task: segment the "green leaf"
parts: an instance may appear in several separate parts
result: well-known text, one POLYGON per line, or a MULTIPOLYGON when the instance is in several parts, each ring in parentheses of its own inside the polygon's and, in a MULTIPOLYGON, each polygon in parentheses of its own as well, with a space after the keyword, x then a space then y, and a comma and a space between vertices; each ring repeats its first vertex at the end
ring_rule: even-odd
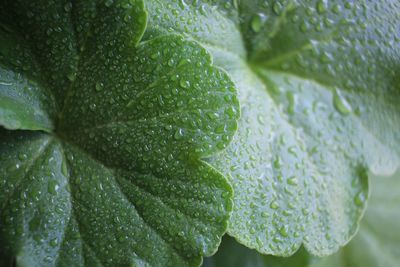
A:
POLYGON ((225 235, 219 248, 217 253, 211 257, 205 258, 202 267, 223 267, 227 266, 232 267, 264 267, 263 256, 256 251, 255 250, 251 250, 242 245, 237 242, 232 238, 227 235, 225 235))
POLYGON ((0 102, 0 123, 9 129, 45 130, 49 132, 0 130, 0 265, 41 266, 198 266, 202 256, 214 253, 226 228, 231 208, 232 190, 225 177, 201 159, 226 147, 231 140, 237 127, 239 107, 234 86, 225 72, 213 66, 210 54, 196 43, 175 35, 162 35, 139 43, 146 26, 146 12, 142 1, 123 0, 119 1, 9 1, 0 3, 0 22, 14 45, 0 45, 0 79, 9 81, 0 102), (15 113, 12 118, 5 112, 9 107, 15 113), (18 84, 29 84, 27 90, 18 84), (26 112, 17 113, 27 105, 26 112))
POLYGON ((202 267, 227 267, 225 266, 233 267, 307 267, 312 262, 318 262, 318 259, 311 256, 302 248, 292 256, 287 258, 283 258, 263 255, 242 245, 230 237, 226 235, 223 240, 216 254, 211 257, 205 258, 202 267))
POLYGON ((397 132, 400 121, 400 93, 398 69, 400 62, 399 39, 400 7, 398 1, 386 0, 379 4, 363 1, 336 3, 325 1, 197 1, 188 5, 181 1, 165 1, 153 0, 148 2, 149 12, 149 27, 145 39, 161 33, 178 32, 197 41, 212 53, 215 64, 225 69, 238 87, 242 114, 239 123, 239 130, 232 144, 222 153, 211 159, 211 163, 229 177, 234 189, 234 208, 228 230, 239 242, 266 254, 290 256, 303 244, 308 252, 319 256, 331 254, 349 241, 355 234, 367 200, 368 182, 365 175, 367 171, 383 174, 393 173, 400 164, 400 137, 397 132))
POLYGON ((359 232, 352 241, 337 253, 329 257, 322 259, 315 267, 331 266, 340 267, 350 266, 355 267, 397 267, 400 260, 400 227, 398 222, 400 221, 400 210, 398 204, 400 200, 400 170, 395 175, 388 177, 371 176, 371 195, 369 201, 367 210, 360 226, 359 232))
MULTIPOLYGON (((31 54, 28 47, 21 37, 12 32, 10 28, 6 28, 0 22, 0 124, 8 129, 25 129, 51 131, 54 127, 52 123, 50 115, 54 113, 55 109, 54 100, 51 93, 28 76, 26 72, 29 72, 30 67, 34 70, 38 70, 38 65, 31 54), (20 64, 20 69, 17 68, 20 64)), ((32 72, 31 75, 36 75, 32 72)))
POLYGON ((231 238, 225 236, 217 254, 212 257, 205 259, 203 266, 207 267, 240 266, 279 267, 342 267, 348 266, 355 267, 393 267, 397 266, 400 259, 400 240, 399 236, 400 230, 399 222, 400 211, 398 207, 399 199, 400 170, 395 175, 388 177, 370 176, 372 190, 365 216, 361 222, 359 231, 352 241, 337 253, 324 258, 317 258, 310 255, 302 248, 292 256, 288 258, 284 258, 262 255, 239 244, 231 238))

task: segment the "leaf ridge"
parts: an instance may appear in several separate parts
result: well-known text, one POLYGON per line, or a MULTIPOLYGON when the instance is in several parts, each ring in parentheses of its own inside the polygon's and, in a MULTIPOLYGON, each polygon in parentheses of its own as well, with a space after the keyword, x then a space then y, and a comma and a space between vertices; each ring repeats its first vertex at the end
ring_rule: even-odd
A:
POLYGON ((119 183, 117 178, 114 178, 116 183, 119 187, 119 189, 121 193, 121 195, 123 195, 125 200, 130 203, 132 207, 140 216, 140 217, 145 224, 170 248, 172 249, 174 253, 182 259, 185 260, 185 259, 182 254, 163 237, 159 232, 157 228, 152 226, 145 218, 145 217, 142 212, 138 209, 136 207, 129 199, 128 197, 122 189, 120 184, 119 183))
MULTIPOLYGON (((206 225, 200 218, 203 218, 201 217, 197 218, 192 216, 193 215, 186 213, 188 212, 183 211, 172 206, 166 201, 161 197, 155 193, 142 186, 141 186, 134 182, 135 180, 136 179, 132 179, 130 180, 124 177, 121 178, 130 183, 140 191, 141 191, 157 199, 166 206, 170 209, 175 211, 182 215, 191 219, 202 224, 203 226, 207 226, 206 225)), ((190 201, 197 201, 194 199, 190 201)), ((117 181, 120 179, 116 179, 117 181)), ((176 199, 178 198, 174 198, 172 199, 176 199)))
POLYGON ((52 142, 52 138, 48 138, 44 144, 38 152, 33 158, 32 160, 28 161, 29 163, 24 176, 19 180, 14 189, 5 199, 5 200, 2 204, 2 208, 0 209, 4 209, 4 207, 15 192, 17 188, 21 185, 22 181, 25 181, 26 179, 26 175, 31 171, 34 166, 34 164, 38 159, 39 161, 40 156, 44 154, 48 148, 51 142, 52 142))

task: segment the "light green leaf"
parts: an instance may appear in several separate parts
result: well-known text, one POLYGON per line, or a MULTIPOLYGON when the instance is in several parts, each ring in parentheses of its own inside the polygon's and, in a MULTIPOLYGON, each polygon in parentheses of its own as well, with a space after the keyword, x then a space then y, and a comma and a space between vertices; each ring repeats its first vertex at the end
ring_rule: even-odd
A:
POLYGON ((10 129, 26 129, 51 131, 54 127, 51 120, 50 115, 53 114, 55 109, 54 100, 51 93, 42 86, 32 80, 29 75, 33 76, 38 74, 35 73, 39 67, 31 53, 29 48, 21 37, 17 35, 0 23, 0 125, 10 129))
POLYGON ((368 207, 364 217, 361 222, 359 231, 352 241, 337 253, 324 258, 317 258, 310 255, 302 248, 292 256, 288 258, 284 258, 262 255, 239 244, 231 238, 224 237, 223 242, 220 247, 218 253, 212 257, 205 259, 203 266, 208 267, 222 267, 226 266, 235 267, 251 266, 268 267, 358 267, 397 267, 400 260, 400 227, 398 223, 400 215, 400 210, 398 206, 400 199, 399 182, 400 184, 400 170, 395 175, 388 177, 371 176, 371 195, 368 203, 368 207))
POLYGON ((367 210, 361 223, 359 232, 351 242, 336 254, 322 259, 316 267, 332 266, 339 267, 351 266, 352 267, 397 267, 400 261, 400 226, 398 222, 400 221, 400 209, 398 204, 400 200, 400 170, 396 174, 390 177, 383 177, 371 176, 371 195, 369 201, 367 210))
POLYGON ((0 130, 0 265, 45 266, 199 266, 202 256, 214 253, 226 228, 231 208, 232 190, 225 177, 201 159, 226 147, 232 138, 237 127, 239 107, 234 86, 225 72, 213 66, 210 54, 196 43, 175 35, 164 35, 140 42, 146 23, 146 13, 142 1, 68 1, 64 3, 51 1, 10 1, 0 3, 0 24, 6 27, 16 44, 15 48, 0 46, 1 79, 11 77, 14 83, 38 84, 30 89, 23 89, 19 86, 8 86, 5 93, 11 97, 9 102, 0 101, 0 107, 5 110, 13 99, 12 108, 16 110, 28 105, 34 109, 30 114, 18 114, 11 119, 1 116, 5 127, 13 129, 42 129, 50 132, 0 130), (43 117, 37 116, 35 112, 42 112, 43 117))
POLYGON ((199 1, 193 2, 151 0, 149 4, 149 29, 145 38, 167 32, 179 32, 198 42, 212 53, 215 64, 225 69, 238 87, 242 113, 238 133, 227 150, 209 161, 229 177, 234 189, 234 208, 228 232, 242 243, 263 253, 286 256, 291 255, 303 244, 308 251, 319 256, 331 254, 349 241, 355 234, 367 200, 368 184, 365 173, 369 170, 381 174, 391 174, 400 164, 400 136, 397 129, 400 124, 400 92, 398 71, 400 64, 399 34, 400 8, 398 1, 387 0, 382 3, 359 1, 354 2, 304 1, 199 1))

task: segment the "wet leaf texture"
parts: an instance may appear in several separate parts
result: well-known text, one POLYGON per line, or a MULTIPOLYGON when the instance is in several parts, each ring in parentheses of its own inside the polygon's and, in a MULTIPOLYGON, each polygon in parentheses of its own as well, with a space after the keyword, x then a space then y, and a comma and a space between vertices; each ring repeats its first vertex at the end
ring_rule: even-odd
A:
POLYGON ((10 1, 0 3, 0 124, 5 127, 0 130, 0 259, 0 265, 14 264, 24 266, 198 266, 202 256, 211 254, 215 251, 226 228, 231 208, 232 189, 223 175, 201 159, 225 148, 234 136, 240 111, 234 84, 223 70, 213 66, 210 54, 196 43, 173 34, 165 34, 140 42, 146 26, 147 14, 143 2, 138 0, 74 1, 10 1))
POLYGON ((400 123, 400 92, 398 71, 400 62, 399 1, 388 0, 380 3, 369 1, 255 1, 167 1, 153 0, 148 2, 149 12, 149 28, 144 38, 150 38, 160 33, 178 33, 198 42, 212 54, 215 64, 226 70, 238 88, 242 114, 239 123, 239 130, 228 150, 210 159, 210 163, 229 177, 234 189, 234 208, 228 232, 241 243, 262 253, 283 256, 290 256, 303 244, 310 253, 320 256, 331 254, 349 241, 355 234, 368 198, 367 170, 381 174, 392 174, 400 164, 400 138, 398 131, 400 123))

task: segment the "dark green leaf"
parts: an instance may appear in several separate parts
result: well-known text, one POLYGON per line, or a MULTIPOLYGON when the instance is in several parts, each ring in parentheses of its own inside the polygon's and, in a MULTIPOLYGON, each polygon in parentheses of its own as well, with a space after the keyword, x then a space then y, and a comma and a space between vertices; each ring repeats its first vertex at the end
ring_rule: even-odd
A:
POLYGON ((223 239, 218 251, 213 257, 205 258, 202 266, 205 267, 261 267, 265 267, 264 263, 263 258, 257 251, 249 249, 238 243, 232 238, 226 235, 223 239))
POLYGON ((291 257, 285 258, 270 256, 266 256, 259 253, 255 250, 252 250, 240 244, 232 238, 226 235, 223 239, 218 251, 214 256, 205 258, 202 266, 205 267, 260 267, 307 267, 315 266, 311 264, 319 262, 319 259, 311 257, 304 248, 302 248, 291 257))
POLYGON ((210 54, 196 43, 175 35, 160 36, 139 43, 146 26, 146 13, 142 1, 10 1, 0 2, 0 25, 9 32, 9 37, 1 37, 13 44, 0 46, 1 79, 11 84, 1 93, 0 110, 1 124, 10 129, 45 130, 49 132, 0 130, 0 190, 1 194, 0 223, 0 265, 41 266, 195 266, 200 264, 202 256, 214 253, 226 228, 231 207, 232 190, 225 177, 200 158, 211 155, 227 146, 236 130, 239 108, 234 86, 224 71, 212 66, 210 54), (18 84, 28 84, 28 89, 18 84))

